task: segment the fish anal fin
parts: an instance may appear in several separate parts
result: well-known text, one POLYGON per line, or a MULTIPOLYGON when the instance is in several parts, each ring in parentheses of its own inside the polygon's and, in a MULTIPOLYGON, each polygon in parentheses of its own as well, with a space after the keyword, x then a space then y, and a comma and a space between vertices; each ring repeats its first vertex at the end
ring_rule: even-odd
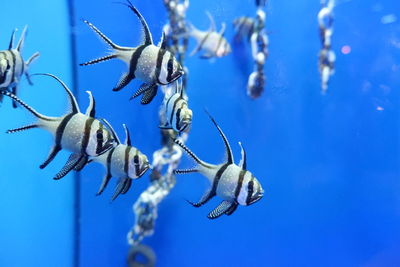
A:
POLYGON ((126 194, 130 188, 132 183, 132 179, 128 178, 126 178, 126 181, 124 183, 125 185, 122 192, 120 193, 125 194, 126 194))
POLYGON ((146 91, 150 89, 153 84, 143 83, 135 93, 131 96, 130 100, 131 100, 137 97, 142 94, 146 91))
POLYGON ((129 72, 125 73, 121 76, 119 81, 116 86, 111 90, 115 91, 119 91, 129 84, 131 80, 133 80, 135 78, 134 75, 129 72))
POLYGON ((83 156, 83 155, 76 153, 72 154, 71 154, 65 165, 63 167, 55 176, 53 179, 56 180, 58 180, 64 177, 79 164, 83 156))
MULTIPOLYGON (((112 196, 111 201, 114 201, 119 195, 123 193, 126 188, 126 192, 127 191, 126 187, 127 187, 128 180, 130 180, 130 178, 120 178, 120 179, 114 192, 112 196)), ((130 186, 129 184, 128 188, 128 190, 130 186)))
POLYGON ((207 217, 210 219, 215 219, 219 217, 230 210, 233 204, 234 205, 236 204, 229 202, 231 201, 224 200, 213 210, 209 213, 207 217))
POLYGON ((156 84, 152 84, 154 85, 151 85, 150 89, 144 92, 141 100, 141 104, 145 105, 150 103, 154 98, 156 95, 158 90, 158 86, 156 84))

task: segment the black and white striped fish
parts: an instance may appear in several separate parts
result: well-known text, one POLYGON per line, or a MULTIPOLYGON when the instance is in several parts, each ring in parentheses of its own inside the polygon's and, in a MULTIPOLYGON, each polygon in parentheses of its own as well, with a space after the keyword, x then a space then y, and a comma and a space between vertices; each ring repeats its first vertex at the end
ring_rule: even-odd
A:
MULTIPOLYGON (((18 88, 22 75, 25 75, 30 85, 33 85, 28 72, 29 66, 35 59, 39 57, 39 53, 37 52, 32 55, 25 63, 21 55, 27 31, 27 26, 25 26, 23 30, 19 41, 16 48, 14 48, 14 42, 16 29, 13 31, 9 45, 8 50, 4 50, 0 51, 0 90, 4 90, 11 91, 14 95, 18 95, 18 88)), ((13 107, 16 109, 17 105, 16 101, 13 101, 13 107)), ((0 95, 0 102, 2 102, 3 95, 0 95)))
POLYGON ((60 117, 51 117, 43 115, 38 112, 11 93, 7 91, 0 91, 0 94, 7 96, 17 102, 37 118, 35 123, 15 129, 8 130, 7 133, 13 133, 35 128, 41 128, 51 133, 55 139, 55 143, 48 157, 40 167, 42 169, 46 167, 55 157, 62 148, 72 153, 64 167, 53 178, 57 180, 62 178, 72 170, 80 170, 87 164, 89 156, 94 157, 100 155, 113 147, 114 141, 112 134, 109 131, 99 120, 95 119, 95 101, 90 91, 87 91, 90 98, 90 104, 85 114, 81 113, 76 100, 72 93, 69 89, 60 79, 53 75, 49 74, 40 74, 52 77, 59 82, 68 94, 69 101, 72 107, 72 111, 60 117))
POLYGON ((189 130, 192 122, 192 118, 193 114, 191 109, 188 107, 188 103, 185 95, 183 85, 177 81, 174 83, 175 87, 175 93, 165 99, 164 100, 164 106, 166 117, 166 121, 165 125, 160 126, 160 128, 165 129, 172 129, 179 133, 189 130))
POLYGON ((79 65, 84 66, 94 64, 116 58, 125 62, 128 66, 128 72, 123 74, 113 91, 118 91, 125 87, 132 80, 137 78, 144 82, 140 87, 133 95, 131 99, 143 94, 141 101, 142 105, 150 103, 157 93, 158 85, 167 85, 182 76, 184 72, 182 67, 171 52, 166 49, 166 39, 164 33, 159 46, 154 45, 151 33, 145 20, 138 10, 127 0, 127 6, 134 12, 141 22, 144 34, 144 43, 134 48, 128 47, 122 47, 115 44, 91 23, 84 19, 84 21, 95 33, 99 35, 102 40, 111 47, 112 51, 110 55, 89 61, 79 65))
POLYGON ((254 19, 250 17, 243 16, 241 17, 235 18, 233 22, 235 34, 235 39, 236 41, 240 41, 244 38, 248 41, 249 41, 251 36, 253 33, 255 29, 255 21, 254 19))
POLYGON ((204 52, 200 57, 204 59, 207 59, 215 57, 221 57, 225 56, 231 52, 231 48, 228 42, 224 37, 224 34, 226 26, 223 22, 221 30, 217 32, 214 20, 210 13, 206 11, 206 13, 210 20, 210 26, 209 30, 205 31, 199 30, 189 23, 189 30, 188 35, 194 38, 197 42, 196 48, 192 51, 190 55, 193 55, 202 49, 204 52))
POLYGON ((208 214, 208 218, 213 219, 217 218, 223 214, 230 215, 234 212, 239 204, 246 206, 250 205, 261 199, 264 192, 259 182, 247 168, 246 158, 246 154, 244 149, 240 142, 242 157, 238 167, 234 162, 233 155, 229 143, 220 127, 217 124, 213 118, 209 115, 211 120, 218 130, 224 142, 227 155, 227 161, 221 164, 215 165, 207 163, 201 160, 188 148, 179 140, 175 138, 175 143, 179 145, 197 164, 196 168, 176 170, 175 173, 180 174, 199 172, 208 178, 212 186, 203 196, 199 202, 190 204, 196 207, 200 207, 212 198, 217 195, 223 199, 219 206, 218 206, 208 214))
POLYGON ((99 195, 103 192, 112 176, 120 179, 111 200, 114 200, 121 194, 125 194, 129 189, 133 179, 137 179, 144 175, 145 172, 149 169, 150 165, 146 155, 142 154, 138 149, 132 146, 129 131, 125 124, 124 125, 126 136, 125 144, 122 144, 116 133, 108 122, 105 119, 104 121, 109 128, 117 145, 101 155, 92 159, 94 161, 98 162, 106 167, 106 174, 103 180, 97 195, 99 195))

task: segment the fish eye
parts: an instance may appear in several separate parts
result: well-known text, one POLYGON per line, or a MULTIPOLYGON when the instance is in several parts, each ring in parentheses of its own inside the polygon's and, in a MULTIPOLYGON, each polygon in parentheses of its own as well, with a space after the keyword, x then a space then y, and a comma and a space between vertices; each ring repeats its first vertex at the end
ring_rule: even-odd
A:
POLYGON ((96 139, 102 140, 103 138, 103 133, 100 131, 98 131, 96 137, 98 138, 96 139))

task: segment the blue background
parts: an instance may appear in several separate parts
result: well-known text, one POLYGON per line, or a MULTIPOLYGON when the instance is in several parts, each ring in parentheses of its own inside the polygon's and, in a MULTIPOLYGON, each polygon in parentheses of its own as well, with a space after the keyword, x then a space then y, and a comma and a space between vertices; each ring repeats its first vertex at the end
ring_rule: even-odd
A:
MULTIPOLYGON (((316 16, 320 7, 319 1, 270 1, 267 10, 267 28, 270 33, 270 56, 266 64, 267 88, 261 98, 253 101, 246 96, 245 88, 248 74, 252 69, 248 46, 214 62, 202 60, 196 56, 186 59, 190 71, 188 93, 194 117, 188 145, 202 160, 219 164, 224 158, 224 148, 216 130, 203 111, 204 106, 212 113, 230 140, 237 162, 241 156, 237 141, 242 141, 247 150, 249 168, 263 184, 265 195, 261 201, 249 207, 239 207, 235 214, 210 221, 205 216, 220 202, 217 198, 197 210, 187 204, 185 199, 198 200, 208 185, 200 175, 177 176, 177 185, 160 206, 155 235, 144 241, 156 251, 159 266, 383 266, 400 264, 400 136, 399 122, 400 46, 400 23, 381 24, 382 16, 393 13, 400 18, 400 5, 394 1, 343 1, 335 9, 333 48, 337 55, 336 72, 331 79, 327 95, 321 95, 317 59, 320 46, 316 16), (346 55, 339 52, 344 45, 351 46, 351 53, 346 55)), ((52 142, 48 134, 38 130, 12 135, 3 134, 5 130, 32 120, 23 109, 12 110, 7 100, 2 106, 0 130, 0 201, 2 205, 0 265, 5 266, 70 266, 78 262, 82 266, 125 266, 127 250, 126 234, 134 222, 131 206, 148 184, 148 175, 134 182, 129 192, 110 204, 114 180, 101 197, 94 197, 105 171, 101 165, 91 164, 77 177, 69 175, 60 181, 50 179, 66 159, 68 153, 63 153, 43 172, 37 166, 45 159, 52 142), (80 202, 79 209, 73 209, 76 199, 80 202), (73 227, 79 221, 79 230, 73 227)), ((136 17, 125 7, 106 1, 72 1, 75 7, 72 30, 76 38, 76 46, 71 47, 68 11, 66 1, 6 1, 5 7, 8 11, 0 27, 0 44, 6 49, 12 28, 29 24, 30 30, 24 50, 25 59, 38 49, 43 54, 32 67, 32 72, 51 72, 58 75, 72 86, 74 74, 77 78, 76 87, 82 110, 88 103, 85 90, 92 90, 97 102, 98 117, 106 117, 123 137, 122 123, 127 123, 131 130, 134 145, 151 158, 152 152, 159 148, 158 111, 161 94, 148 106, 141 106, 138 100, 127 101, 141 83, 136 80, 118 94, 110 91, 126 68, 123 62, 112 61, 90 67, 79 67, 72 62, 83 62, 106 53, 106 48, 79 18, 86 18, 119 45, 136 46, 140 41, 140 28, 136 17)), ((234 34, 230 22, 237 16, 255 14, 253 1, 207 1, 192 1, 188 13, 188 20, 201 29, 208 29, 209 23, 204 11, 208 10, 213 14, 219 28, 222 21, 228 24, 226 35, 229 40, 234 34)), ((66 110, 65 95, 56 83, 45 77, 35 77, 35 86, 30 88, 24 80, 20 97, 46 115, 61 114, 66 110)), ((157 43, 167 17, 161 1, 133 1, 146 19, 157 43)), ((182 166, 193 166, 185 155, 182 166)))

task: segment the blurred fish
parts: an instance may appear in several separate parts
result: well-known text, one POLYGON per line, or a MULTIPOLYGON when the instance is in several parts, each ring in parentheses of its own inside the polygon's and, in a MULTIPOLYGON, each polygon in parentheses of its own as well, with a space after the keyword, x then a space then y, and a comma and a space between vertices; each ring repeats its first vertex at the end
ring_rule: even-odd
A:
POLYGON ((173 54, 166 50, 166 40, 164 32, 159 46, 154 45, 151 33, 145 20, 138 10, 128 0, 126 5, 132 10, 139 19, 143 28, 144 38, 144 43, 134 48, 119 46, 115 44, 91 23, 84 19, 84 21, 105 43, 109 45, 112 51, 110 55, 95 59, 79 65, 83 66, 90 65, 116 58, 125 62, 128 66, 128 72, 124 73, 115 87, 112 91, 119 91, 127 85, 134 79, 137 78, 144 82, 140 87, 133 95, 131 99, 143 94, 141 101, 142 105, 150 103, 157 93, 158 85, 165 85, 170 83, 182 76, 184 72, 182 67, 176 59, 173 54))
POLYGON ((224 34, 226 26, 224 22, 220 31, 216 33, 216 28, 214 20, 210 13, 206 12, 207 16, 209 17, 210 23, 210 27, 208 31, 201 31, 196 28, 190 24, 188 25, 189 31, 187 34, 197 40, 197 45, 195 49, 191 52, 191 56, 203 49, 204 53, 200 57, 204 59, 208 59, 214 57, 221 57, 225 56, 231 52, 231 48, 229 44, 225 38, 224 39, 224 34))
POLYGON ((175 93, 171 95, 171 96, 164 100, 164 107, 167 121, 165 125, 160 126, 160 128, 165 129, 172 129, 178 133, 189 130, 192 122, 192 118, 193 114, 191 109, 188 107, 188 103, 184 93, 184 89, 181 82, 180 84, 177 80, 175 83, 175 93))
POLYGON ((8 130, 7 133, 13 133, 27 130, 35 128, 41 128, 51 133, 55 139, 55 143, 48 157, 40 167, 42 169, 46 167, 56 156, 61 149, 64 149, 74 153, 70 155, 67 162, 60 172, 55 175, 54 179, 59 180, 74 169, 78 171, 82 169, 88 161, 89 156, 98 156, 110 149, 113 145, 114 140, 112 135, 100 121, 94 118, 95 114, 95 101, 90 91, 87 91, 90 98, 90 104, 85 114, 80 112, 79 107, 75 98, 70 90, 60 79, 53 75, 49 74, 40 74, 52 77, 60 83, 67 93, 69 101, 73 110, 60 117, 51 117, 40 114, 17 97, 8 91, 0 91, 0 94, 7 96, 17 102, 37 118, 35 123, 15 129, 8 130))
MULTIPOLYGON (((30 65, 35 59, 39 57, 39 53, 37 52, 32 55, 25 63, 21 55, 27 31, 27 26, 25 26, 23 30, 19 41, 16 48, 14 48, 14 43, 16 28, 12 33, 11 39, 9 45, 8 50, 4 50, 0 51, 0 90, 10 90, 14 95, 18 95, 18 88, 22 75, 25 75, 30 85, 32 84, 28 71, 30 65)), ((16 108, 17 106, 17 102, 13 100, 13 107, 16 108)), ((0 97, 0 102, 2 102, 3 94, 0 97)))
POLYGON ((259 72, 260 71, 255 71, 251 73, 248 80, 247 89, 247 95, 254 99, 259 98, 262 93, 264 90, 266 79, 266 77, 263 71, 259 72))
POLYGON ((208 178, 212 186, 203 196, 199 202, 190 204, 196 207, 200 207, 207 202, 213 197, 217 195, 223 199, 222 203, 208 214, 208 219, 214 219, 219 217, 224 214, 231 215, 236 209, 239 204, 246 206, 250 205, 261 199, 264 192, 260 184, 250 171, 247 170, 246 154, 244 149, 240 142, 242 158, 238 167, 234 162, 232 151, 228 141, 221 129, 212 117, 208 114, 213 123, 218 130, 224 142, 227 155, 227 162, 217 165, 207 163, 201 160, 188 148, 179 140, 175 138, 175 143, 181 147, 197 164, 196 168, 175 170, 175 173, 180 174, 199 172, 208 178))
POLYGON ((122 144, 116 133, 110 124, 105 120, 103 120, 111 131, 113 138, 116 142, 116 146, 99 156, 92 159, 92 160, 100 163, 106 167, 106 174, 103 180, 97 195, 99 195, 103 192, 112 176, 120 179, 111 200, 114 200, 121 194, 125 194, 129 189, 133 179, 139 178, 149 169, 150 165, 146 155, 142 154, 139 150, 131 145, 131 141, 129 131, 125 124, 123 125, 126 133, 126 139, 124 144, 122 144))
POLYGON ((241 17, 237 18, 233 21, 233 22, 235 34, 235 41, 240 41, 244 38, 248 41, 250 41, 250 38, 253 33, 255 29, 255 20, 252 18, 244 16, 241 17))
POLYGON ((321 83, 322 93, 325 93, 327 90, 330 77, 335 73, 334 68, 336 56, 333 50, 327 48, 323 48, 320 52, 319 57, 319 69, 321 77, 321 83))

